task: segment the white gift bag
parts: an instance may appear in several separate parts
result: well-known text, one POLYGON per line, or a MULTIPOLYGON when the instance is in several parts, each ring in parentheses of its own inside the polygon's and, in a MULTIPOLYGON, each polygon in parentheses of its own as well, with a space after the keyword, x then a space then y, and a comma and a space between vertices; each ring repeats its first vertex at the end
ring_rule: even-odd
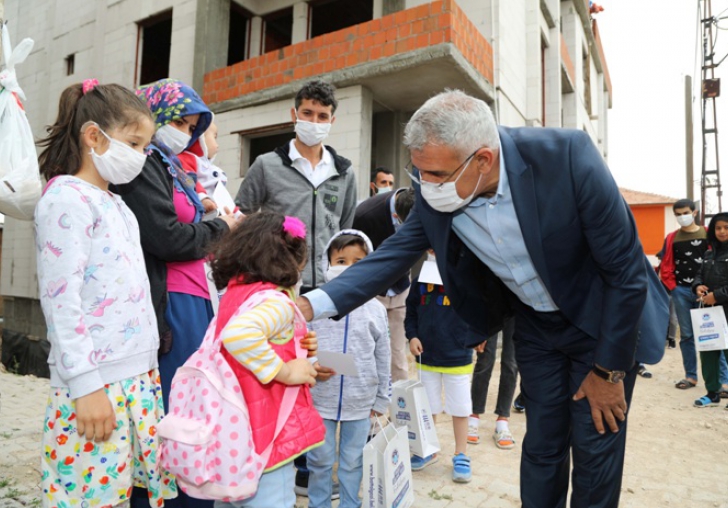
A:
POLYGON ((690 310, 693 333, 697 351, 711 351, 728 349, 728 324, 726 320, 725 313, 722 306, 716 306, 714 307, 703 307, 690 310))
POLYGON ((409 440, 411 453, 424 458, 439 451, 440 447, 429 401, 424 387, 419 380, 401 380, 393 383, 390 410, 390 418, 397 427, 406 427, 409 440))
POLYGON ((414 497, 407 431, 405 427, 397 427, 389 423, 365 445, 363 452, 363 508, 408 508, 413 505, 414 497))
POLYGON ((2 45, 5 68, 0 74, 0 212, 18 219, 31 220, 37 203, 41 195, 42 187, 34 139, 31 129, 19 99, 25 100, 25 96, 17 81, 15 70, 15 66, 25 60, 33 47, 33 40, 25 39, 12 51, 7 25, 0 25, 2 33, 2 45))

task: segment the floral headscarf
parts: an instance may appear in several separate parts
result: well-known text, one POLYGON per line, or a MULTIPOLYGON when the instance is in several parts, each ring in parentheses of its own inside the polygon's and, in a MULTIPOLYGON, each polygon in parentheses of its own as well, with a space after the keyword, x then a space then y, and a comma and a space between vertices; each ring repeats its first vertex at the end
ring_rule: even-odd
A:
POLYGON ((179 119, 185 116, 196 114, 200 115, 196 127, 191 136, 189 147, 207 130, 212 121, 212 114, 210 110, 195 91, 195 90, 178 80, 172 79, 164 79, 137 89, 136 93, 145 100, 155 119, 157 129, 168 124, 173 120, 179 119))
MULTIPOLYGON (((196 92, 190 87, 178 80, 172 79, 165 79, 137 89, 136 94, 145 100, 155 119, 156 129, 168 124, 172 121, 189 115, 200 114, 199 119, 188 146, 193 146, 212 123, 212 113, 196 92)), ((183 192, 194 207, 196 212, 193 222, 198 222, 204 213, 204 208, 195 190, 195 181, 183 168, 179 160, 167 146, 157 146, 158 142, 155 138, 150 146, 150 150, 159 154, 166 165, 168 173, 172 176, 174 186, 179 192, 183 192)))

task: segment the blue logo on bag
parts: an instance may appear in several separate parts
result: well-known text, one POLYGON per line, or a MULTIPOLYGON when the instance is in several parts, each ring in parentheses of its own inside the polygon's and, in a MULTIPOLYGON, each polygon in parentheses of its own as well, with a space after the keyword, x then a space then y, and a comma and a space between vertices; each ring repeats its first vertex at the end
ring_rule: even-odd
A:
POLYGON ((392 464, 395 465, 399 462, 399 453, 397 449, 395 449, 392 454, 392 464))
POLYGON ((698 342, 702 342, 706 341, 715 340, 719 339, 719 334, 711 334, 709 335, 699 335, 698 338, 698 342))
POLYGON ((398 407, 400 408, 404 408, 406 407, 406 403, 404 398, 402 397, 398 397, 397 402, 398 407))
POLYGON ((704 313, 703 316, 703 320, 706 321, 710 319, 710 314, 706 313, 704 313))

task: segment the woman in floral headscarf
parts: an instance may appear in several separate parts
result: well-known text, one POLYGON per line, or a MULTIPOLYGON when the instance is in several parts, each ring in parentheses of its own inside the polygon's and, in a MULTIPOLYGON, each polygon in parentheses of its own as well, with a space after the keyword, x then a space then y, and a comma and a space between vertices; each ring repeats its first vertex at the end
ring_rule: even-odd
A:
MULTIPOLYGON (((195 182, 183 169, 176 155, 194 143, 210 125, 212 113, 194 90, 177 80, 165 79, 139 89, 136 93, 145 99, 155 119, 157 130, 149 149, 146 163, 140 175, 129 184, 117 187, 117 191, 135 214, 139 222, 141 241, 151 288, 152 298, 160 329, 160 349, 159 366, 165 409, 172 379, 176 371, 199 346, 213 314, 204 266, 207 245, 237 225, 232 215, 201 222, 204 208, 195 191, 195 182)), ((212 508, 212 503, 196 500, 180 493, 180 505, 186 507, 212 508)))

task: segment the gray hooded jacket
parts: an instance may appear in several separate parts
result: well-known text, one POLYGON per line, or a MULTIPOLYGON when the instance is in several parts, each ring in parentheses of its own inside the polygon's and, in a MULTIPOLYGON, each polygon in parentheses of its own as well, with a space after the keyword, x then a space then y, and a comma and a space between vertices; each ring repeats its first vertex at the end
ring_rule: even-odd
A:
POLYGON ((338 176, 331 177, 316 187, 292 165, 288 154, 289 144, 283 146, 257 157, 247 173, 234 201, 243 213, 248 214, 261 210, 277 212, 284 215, 295 216, 304 222, 307 228, 307 243, 309 251, 309 260, 302 274, 303 287, 314 288, 324 284, 324 275, 317 264, 325 247, 334 234, 341 230, 352 226, 356 207, 356 184, 354 171, 350 161, 340 156, 330 147, 324 147, 331 153, 338 176))
MULTIPOLYGON (((391 353, 387 314, 385 307, 374 298, 356 309, 340 320, 336 321, 329 319, 309 322, 309 329, 317 333, 319 350, 349 353, 355 355, 358 372, 358 376, 332 376, 329 380, 317 383, 311 390, 315 407, 324 419, 346 421, 368 418, 372 409, 380 413, 385 413, 389 406, 391 391, 390 369, 391 353)), ((348 229, 335 234, 327 244, 322 254, 321 267, 323 274, 328 270, 329 264, 326 252, 330 243, 338 236, 348 234, 363 237, 369 253, 373 251, 372 245, 368 237, 359 230, 348 229)))

